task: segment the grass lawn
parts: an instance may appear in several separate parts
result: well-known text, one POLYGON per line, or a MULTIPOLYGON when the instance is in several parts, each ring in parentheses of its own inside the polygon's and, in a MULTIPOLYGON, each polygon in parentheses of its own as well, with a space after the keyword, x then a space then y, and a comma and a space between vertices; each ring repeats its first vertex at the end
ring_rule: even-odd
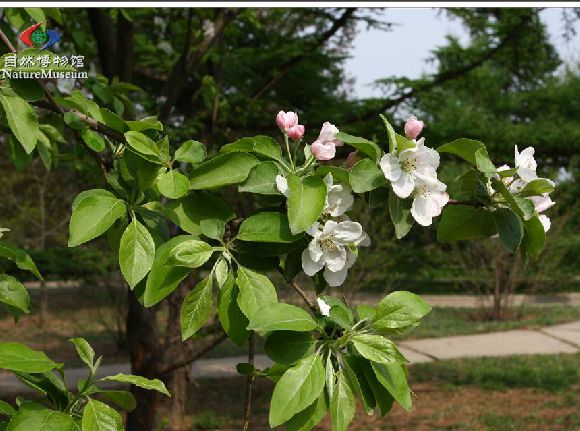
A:
MULTIPOLYGON (((523 431, 577 431, 580 427, 580 373, 578 369, 580 354, 571 355, 518 357, 454 360, 413 366, 410 371, 413 391, 416 395, 412 412, 408 413, 396 406, 387 417, 368 416, 359 408, 355 419, 350 429, 358 431, 523 431)), ((193 430, 212 430, 231 431, 240 429, 240 418, 243 407, 243 378, 224 380, 199 380, 190 397, 190 410, 193 430)), ((255 385, 252 430, 267 430, 267 410, 273 384, 260 378, 255 385)), ((315 430, 330 431, 330 422, 327 416, 315 430)))

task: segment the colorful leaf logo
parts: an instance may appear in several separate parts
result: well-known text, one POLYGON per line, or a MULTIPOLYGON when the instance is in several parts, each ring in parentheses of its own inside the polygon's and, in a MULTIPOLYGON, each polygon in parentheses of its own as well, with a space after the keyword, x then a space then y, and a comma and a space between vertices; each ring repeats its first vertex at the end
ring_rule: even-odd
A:
POLYGON ((31 47, 39 48, 42 50, 49 48, 55 44, 61 39, 61 35, 57 31, 50 29, 43 31, 41 27, 43 23, 35 24, 28 28, 20 34, 20 40, 27 45, 31 47))

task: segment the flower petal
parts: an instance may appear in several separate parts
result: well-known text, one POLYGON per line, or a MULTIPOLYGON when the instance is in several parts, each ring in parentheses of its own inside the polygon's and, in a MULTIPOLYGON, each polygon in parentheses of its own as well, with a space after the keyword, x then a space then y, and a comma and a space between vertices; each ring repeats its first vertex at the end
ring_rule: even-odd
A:
POLYGON ((280 175, 276 175, 276 186, 280 193, 287 197, 289 196, 289 192, 290 192, 287 180, 286 178, 280 175))
POLYGON ((414 181, 411 175, 410 176, 407 172, 403 172, 397 180, 391 182, 393 190, 398 197, 402 198, 406 198, 411 195, 415 185, 414 181))
POLYGON ((357 222, 347 221, 339 222, 333 232, 334 240, 337 244, 344 245, 348 244, 353 243, 358 240, 361 236, 363 232, 362 226, 357 222))
POLYGON ((344 247, 340 246, 336 246, 331 249, 324 252, 322 261, 324 260, 327 268, 331 271, 334 272, 341 270, 346 265, 347 259, 347 253, 344 247))
POLYGON ((438 211, 438 206, 436 202, 431 199, 420 196, 415 198, 412 204, 411 209, 411 213, 413 217, 420 225, 425 226, 429 226, 432 224, 432 220, 433 216, 437 215, 438 211))
POLYGON ((386 154, 380 159, 379 164, 382 170, 385 177, 386 178, 391 181, 396 181, 400 177, 402 172, 400 164, 398 158, 391 153, 386 154))
POLYGON ((545 232, 548 232, 551 226, 551 221, 549 217, 543 214, 538 217, 543 227, 545 232))
POLYGON ((322 269, 324 265, 324 261, 325 260, 321 259, 317 262, 311 259, 310 254, 308 249, 305 249, 302 254, 302 266, 303 270, 308 276, 312 276, 322 269))
POLYGON ((327 267, 324 272, 323 275, 329 286, 334 287, 339 286, 343 284, 348 274, 348 270, 345 266, 342 270, 334 272, 330 271, 327 267))

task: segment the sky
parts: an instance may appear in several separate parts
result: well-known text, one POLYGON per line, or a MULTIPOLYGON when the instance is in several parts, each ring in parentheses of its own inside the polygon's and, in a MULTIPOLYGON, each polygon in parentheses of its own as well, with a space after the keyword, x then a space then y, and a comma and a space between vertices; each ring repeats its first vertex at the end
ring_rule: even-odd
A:
MULTIPOLYGON (((446 43, 445 35, 451 34, 459 37, 461 42, 468 42, 468 37, 458 20, 448 20, 447 15, 433 8, 390 8, 385 11, 386 20, 397 24, 392 31, 367 30, 365 25, 361 23, 359 32, 354 41, 352 56, 345 64, 348 75, 355 78, 355 98, 381 97, 381 90, 370 85, 376 79, 394 75, 418 78, 424 73, 432 73, 437 69, 434 64, 426 62, 431 50, 446 43)), ((552 41, 558 50, 563 60, 567 62, 580 62, 580 25, 576 24, 577 35, 567 43, 562 36, 563 26, 561 19, 562 8, 547 8, 540 13, 541 18, 547 27, 552 41)))

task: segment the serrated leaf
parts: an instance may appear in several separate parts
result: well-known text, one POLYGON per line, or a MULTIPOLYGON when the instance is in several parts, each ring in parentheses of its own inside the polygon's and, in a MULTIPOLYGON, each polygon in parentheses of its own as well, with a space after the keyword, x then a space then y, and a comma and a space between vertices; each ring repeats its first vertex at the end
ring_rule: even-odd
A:
POLYGON ((48 372, 61 366, 48 358, 43 352, 34 350, 20 343, 8 342, 6 343, 0 343, 0 368, 15 372, 34 373, 43 373, 48 372))
POLYGON ((30 299, 27 291, 23 284, 21 283, 15 278, 6 274, 0 274, 0 303, 3 303, 13 307, 23 313, 30 313, 30 299))
POLYGON ((391 363, 401 363, 406 361, 393 342, 379 335, 367 334, 357 334, 351 338, 352 343, 360 355, 371 361, 384 364, 391 363))
POLYGON ((248 329, 263 333, 286 330, 291 331, 306 332, 315 329, 318 325, 304 309, 290 304, 280 303, 272 303, 264 306, 259 309, 250 320, 248 329))
POLYGON ((32 153, 37 143, 39 130, 38 119, 35 111, 30 104, 16 94, 13 90, 6 87, 0 87, 0 102, 5 112, 8 124, 12 132, 27 154, 32 153))
POLYGON ((95 400, 89 398, 87 403, 83 411, 82 422, 82 431, 123 431, 123 425, 121 416, 117 411, 105 404, 99 401, 95 400))
POLYGON ((127 374, 120 374, 122 373, 112 376, 108 376, 101 379, 102 380, 114 381, 118 382, 131 384, 147 390, 154 390, 170 397, 171 396, 169 392, 162 381, 157 379, 148 379, 144 377, 127 374))
POLYGON ((256 312, 265 305, 278 302, 277 294, 275 288, 269 278, 264 275, 242 266, 238 267, 236 282, 239 288, 238 303, 242 311, 250 320, 256 312))
POLYGON ((194 335, 207 321, 211 315, 212 307, 212 284, 213 279, 211 275, 197 284, 193 290, 186 296, 181 307, 180 315, 182 339, 184 341, 194 335))
POLYGON ((119 263, 121 271, 132 289, 148 274, 152 267, 155 254, 155 244, 153 238, 145 226, 143 226, 135 217, 132 222, 128 225, 123 234, 120 241, 119 256, 119 263))
POLYGON ((80 359, 90 368, 92 369, 94 365, 94 361, 95 353, 93 349, 87 341, 83 338, 73 338, 69 340, 74 344, 80 359))
POLYGON ((403 328, 408 326, 419 320, 431 311, 431 306, 417 295, 410 292, 402 291, 397 291, 388 295, 380 301, 377 306, 373 322, 373 326, 380 329, 390 329, 403 328))
POLYGON ((189 188, 189 182, 188 178, 177 170, 170 170, 160 176, 157 182, 157 186, 160 192, 165 196, 171 199, 176 199, 180 198, 186 194, 189 188))
POLYGON ((290 230, 288 219, 286 215, 276 212, 261 212, 250 216, 243 221, 238 232, 237 239, 243 241, 283 243, 290 243, 299 239, 302 235, 293 235, 290 230))
POLYGON ((309 229, 312 224, 317 221, 325 206, 327 190, 326 186, 321 178, 313 175, 305 177, 301 177, 291 174, 287 177, 290 194, 287 201, 288 211, 288 217, 290 228, 292 234, 298 234, 309 229))

